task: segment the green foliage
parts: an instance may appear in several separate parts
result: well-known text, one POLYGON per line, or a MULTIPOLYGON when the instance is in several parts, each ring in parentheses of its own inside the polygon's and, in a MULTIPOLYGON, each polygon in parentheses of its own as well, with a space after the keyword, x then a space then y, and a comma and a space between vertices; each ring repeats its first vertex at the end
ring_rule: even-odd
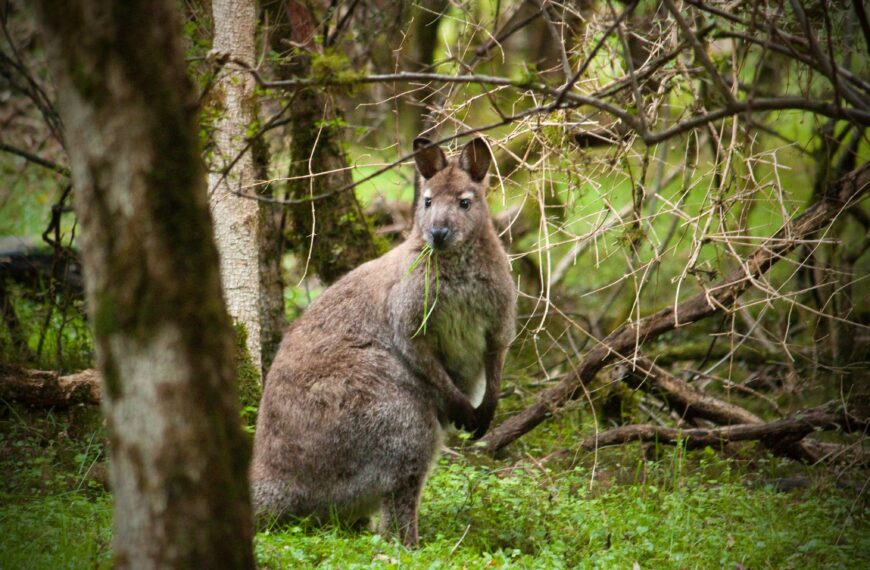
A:
MULTIPOLYGON (((847 474, 834 485, 825 467, 802 467, 788 461, 756 455, 723 459, 719 451, 632 445, 577 457, 577 466, 558 461, 509 464, 475 458, 442 458, 424 490, 420 511, 421 548, 412 551, 376 534, 334 526, 316 527, 304 521, 269 529, 256 536, 256 554, 260 568, 375 568, 399 565, 412 568, 631 568, 636 561, 641 568, 792 568, 865 568, 870 562, 870 520, 866 497, 860 495, 861 473, 847 474), (779 477, 797 477, 807 486, 790 493, 777 492, 766 483, 779 477)), ((105 469, 101 421, 82 418, 85 407, 69 416, 35 412, 7 406, 0 410, 0 471, 8 475, 0 485, 0 568, 102 568, 110 566, 111 500, 95 472, 105 469)))
POLYGON ((351 83, 365 74, 355 70, 346 54, 336 50, 328 49, 321 53, 312 53, 310 63, 310 78, 316 83, 326 83, 347 84, 351 83))
POLYGON ((31 502, 25 506, 10 504, 0 506, 0 568, 41 569, 51 570, 60 568, 77 569, 112 568, 111 547, 111 501, 107 495, 91 500, 78 493, 49 497, 31 502))
POLYGON ((700 451, 701 459, 689 475, 685 475, 683 453, 677 452, 658 462, 635 461, 635 480, 622 484, 608 484, 600 471, 590 491, 591 470, 585 467, 562 470, 526 465, 510 470, 443 460, 424 491, 420 516, 421 548, 411 552, 376 535, 332 527, 321 531, 298 524, 258 535, 257 556, 263 568, 303 567, 340 568, 386 567, 395 564, 415 568, 507 567, 524 568, 630 568, 636 560, 642 568, 732 568, 739 564, 753 568, 863 568, 868 563, 868 516, 848 496, 823 487, 799 496, 778 493, 768 488, 748 488, 726 464, 700 451))
POLYGON ((92 335, 85 317, 83 301, 64 299, 60 296, 52 298, 48 285, 39 291, 28 291, 9 282, 7 286, 7 299, 21 329, 15 335, 7 322, 0 322, 0 361, 40 369, 53 369, 62 372, 76 371, 93 366, 94 347, 92 335), (23 351, 16 343, 16 335, 27 345, 23 351))
POLYGON ((39 496, 77 492, 96 497, 104 493, 107 474, 103 422, 99 408, 91 406, 77 406, 62 412, 30 411, 23 407, 0 400, 0 474, 0 504, 7 502, 28 502, 39 496))

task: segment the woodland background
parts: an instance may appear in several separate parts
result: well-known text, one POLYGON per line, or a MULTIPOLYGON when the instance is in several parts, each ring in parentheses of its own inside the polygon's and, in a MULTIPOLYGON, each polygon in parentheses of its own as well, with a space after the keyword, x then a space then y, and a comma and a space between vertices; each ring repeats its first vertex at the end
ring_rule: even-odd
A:
POLYGON ((434 567, 866 568, 870 562, 868 399, 870 175, 870 27, 862 1, 768 1, 324 0, 121 3, 78 1, 61 6, 0 1, 0 364, 0 568, 135 566, 138 559, 173 568, 192 560, 248 567, 361 567, 403 565, 434 567), (489 205, 510 257, 520 295, 517 336, 510 351, 495 427, 479 443, 455 436, 426 487, 421 510, 421 549, 412 552, 373 534, 300 523, 252 534, 242 477, 262 381, 282 330, 332 281, 399 242, 410 227, 415 184, 410 142, 421 133, 453 150, 473 135, 484 136, 495 153, 489 205), (178 480, 191 487, 162 511, 155 507, 178 480), (194 524, 197 496, 220 514, 194 524), (152 398, 148 387, 169 376, 165 398, 152 398), (183 466, 199 460, 209 474, 192 477, 183 466))

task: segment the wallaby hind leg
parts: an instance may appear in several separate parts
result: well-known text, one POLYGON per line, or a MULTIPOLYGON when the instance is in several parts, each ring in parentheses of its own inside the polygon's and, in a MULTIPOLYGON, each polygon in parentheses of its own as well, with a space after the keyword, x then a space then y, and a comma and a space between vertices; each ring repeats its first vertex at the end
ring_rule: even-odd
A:
POLYGON ((380 533, 385 536, 392 535, 398 536, 403 544, 407 547, 416 547, 418 543, 418 516, 417 511, 420 496, 425 479, 425 472, 417 476, 411 476, 403 481, 390 493, 383 498, 380 525, 380 533))

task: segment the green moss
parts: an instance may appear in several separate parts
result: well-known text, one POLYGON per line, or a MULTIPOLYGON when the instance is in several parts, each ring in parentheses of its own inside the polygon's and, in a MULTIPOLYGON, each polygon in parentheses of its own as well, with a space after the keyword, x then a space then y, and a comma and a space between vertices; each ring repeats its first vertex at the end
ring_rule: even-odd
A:
POLYGON ((100 75, 96 73, 85 64, 77 58, 71 57, 69 61, 70 62, 67 70, 72 83, 79 95, 96 106, 99 107, 106 97, 107 93, 100 75))
POLYGON ((102 373, 102 381, 106 391, 109 396, 114 399, 120 397, 121 393, 121 380, 117 365, 109 350, 104 350, 105 355, 102 373))
POLYGON ((119 323, 117 315, 118 307, 112 294, 106 290, 97 294, 93 311, 94 333, 99 338, 106 338, 118 329, 119 323))
POLYGON ((246 429, 252 429, 256 422, 256 415, 262 393, 262 381, 259 369, 253 362, 247 346, 248 331, 243 324, 238 322, 234 324, 235 340, 235 361, 243 424, 246 429))
POLYGON ((324 53, 312 54, 310 61, 311 67, 310 78, 319 83, 352 83, 362 76, 362 73, 354 70, 346 54, 328 48, 324 53))

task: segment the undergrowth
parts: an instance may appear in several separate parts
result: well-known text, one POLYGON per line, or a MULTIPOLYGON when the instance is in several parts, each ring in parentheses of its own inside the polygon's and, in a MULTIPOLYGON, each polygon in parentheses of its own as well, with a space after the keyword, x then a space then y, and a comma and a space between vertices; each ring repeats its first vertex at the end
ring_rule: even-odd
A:
MULTIPOLYGON (((258 533, 254 547, 260 568, 365 568, 380 567, 441 568, 634 568, 781 568, 867 568, 870 564, 870 520, 860 472, 834 477, 829 468, 805 466, 760 454, 751 445, 727 457, 711 449, 692 451, 676 448, 632 445, 573 458, 491 460, 450 453, 441 459, 425 489, 420 506, 420 549, 410 550, 380 535, 330 526, 320 529, 302 521, 258 533), (791 492, 776 491, 782 481, 792 481, 791 492)), ((45 416, 6 406, 0 418, 0 568, 108 568, 111 564, 111 499, 98 473, 105 471, 102 427, 81 428, 81 419, 52 414, 45 416)))

